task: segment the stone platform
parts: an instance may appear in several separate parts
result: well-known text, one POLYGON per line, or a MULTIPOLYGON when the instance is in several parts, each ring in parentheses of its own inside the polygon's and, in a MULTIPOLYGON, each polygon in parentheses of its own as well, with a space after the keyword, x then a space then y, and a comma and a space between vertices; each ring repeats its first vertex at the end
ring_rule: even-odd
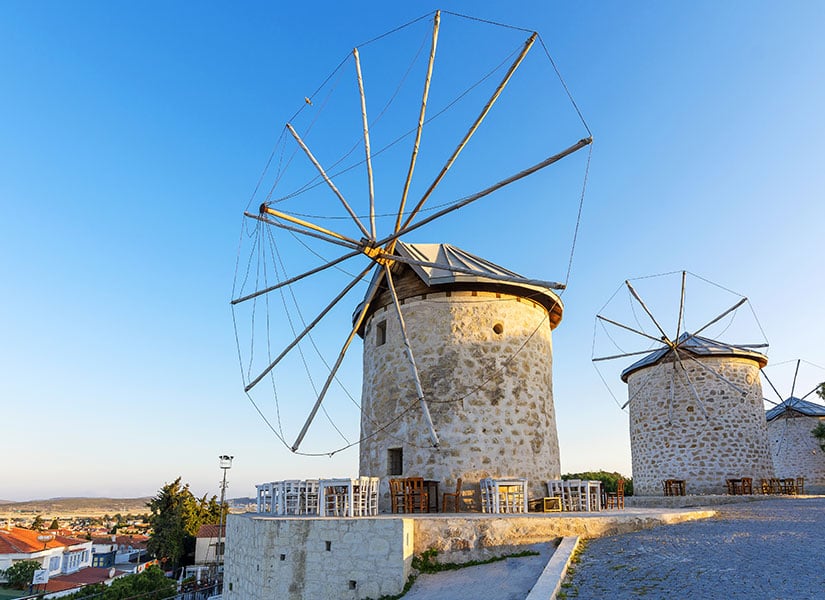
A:
POLYGON ((821 497, 817 495, 801 495, 797 496, 752 494, 754 495, 697 495, 675 496, 629 496, 625 498, 626 505, 629 509, 644 508, 653 508, 666 509, 700 507, 709 507, 750 502, 772 500, 787 498, 810 498, 821 497))
POLYGON ((516 552, 530 545, 571 536, 588 538, 626 533, 713 516, 715 511, 707 509, 629 508, 590 513, 535 513, 512 515, 497 515, 474 513, 387 515, 365 518, 276 517, 251 513, 228 515, 223 596, 228 600, 253 600, 266 598, 301 599, 364 599, 400 593, 410 574, 412 557, 432 548, 438 550, 438 561, 463 562, 516 552))

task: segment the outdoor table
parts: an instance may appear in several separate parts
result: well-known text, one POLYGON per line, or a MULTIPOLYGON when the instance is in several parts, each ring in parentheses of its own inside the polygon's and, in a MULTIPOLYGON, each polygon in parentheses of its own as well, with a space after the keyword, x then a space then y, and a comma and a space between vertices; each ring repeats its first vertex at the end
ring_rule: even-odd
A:
POLYGON ((536 512, 562 512, 562 501, 561 497, 555 496, 550 497, 545 497, 534 499, 529 501, 531 511, 536 512))
POLYGON ((345 516, 354 516, 354 488, 360 484, 359 479, 347 478, 334 478, 332 479, 320 479, 318 491, 318 513, 321 517, 326 516, 326 497, 327 489, 333 489, 337 487, 346 487, 346 505, 345 516))
POLYGON ((494 489, 493 498, 493 512, 497 513, 508 512, 528 512, 527 483, 527 479, 523 478, 516 478, 512 479, 492 479, 492 484, 494 489), (513 504, 509 501, 511 493, 507 488, 520 488, 521 498, 521 502, 516 503, 514 498, 513 504), (505 495, 505 503, 503 508, 501 504, 501 495, 502 491, 505 495))

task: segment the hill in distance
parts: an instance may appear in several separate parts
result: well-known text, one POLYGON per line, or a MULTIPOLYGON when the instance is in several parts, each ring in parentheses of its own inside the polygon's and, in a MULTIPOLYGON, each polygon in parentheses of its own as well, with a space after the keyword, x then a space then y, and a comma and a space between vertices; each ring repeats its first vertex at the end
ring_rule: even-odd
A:
POLYGON ((31 514, 41 514, 45 517, 68 516, 98 516, 119 514, 143 514, 150 511, 146 505, 151 497, 133 498, 56 498, 36 500, 21 502, 0 502, 0 514, 12 517, 16 515, 31 514))

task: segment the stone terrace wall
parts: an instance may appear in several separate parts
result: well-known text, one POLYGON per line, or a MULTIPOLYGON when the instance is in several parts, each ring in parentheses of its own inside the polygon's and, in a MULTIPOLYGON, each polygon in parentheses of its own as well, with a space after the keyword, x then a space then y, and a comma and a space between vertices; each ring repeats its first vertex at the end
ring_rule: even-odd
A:
POLYGON ((666 362, 631 373, 628 381, 631 444, 634 494, 643 496, 663 495, 662 480, 670 478, 686 480, 687 494, 722 494, 726 493, 725 478, 752 477, 757 483, 761 477, 773 477, 773 465, 769 451, 758 363, 748 359, 725 357, 704 357, 701 362, 747 392, 745 397, 721 380, 690 360, 682 361, 707 413, 705 417, 677 364, 675 381, 673 363, 666 362), (671 380, 675 382, 671 407, 671 380))
POLYGON ((780 417, 769 422, 767 426, 775 472, 778 477, 805 477, 805 493, 813 492, 820 493, 825 491, 825 453, 821 449, 818 441, 811 433, 821 419, 792 412, 786 417, 780 417))
POLYGON ((488 292, 452 292, 448 295, 443 292, 407 298, 401 307, 434 425, 440 439, 440 449, 433 449, 417 396, 394 307, 379 308, 368 320, 364 342, 364 371, 362 399, 360 474, 382 477, 381 510, 389 510, 387 483, 389 448, 403 449, 403 476, 419 476, 441 482, 441 492, 453 489, 458 476, 465 481, 464 508, 478 507, 478 480, 488 476, 527 477, 531 497, 546 495, 544 481, 560 476, 560 461, 552 389, 552 337, 546 308, 527 299, 488 292), (386 343, 377 345, 379 324, 386 328, 386 343))
POLYGON ((321 519, 261 517, 253 514, 231 515, 227 519, 227 528, 223 596, 227 600, 286 600, 321 599, 352 600, 400 594, 409 575, 413 551, 413 524, 411 519, 321 519))

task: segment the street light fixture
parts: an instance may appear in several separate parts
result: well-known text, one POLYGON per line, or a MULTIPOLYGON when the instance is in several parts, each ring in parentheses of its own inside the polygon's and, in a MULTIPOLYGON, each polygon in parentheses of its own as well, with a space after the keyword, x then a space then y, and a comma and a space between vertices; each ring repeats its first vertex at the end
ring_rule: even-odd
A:
POLYGON ((220 516, 219 523, 218 538, 216 550, 216 579, 221 580, 220 566, 223 562, 223 553, 222 541, 224 525, 224 512, 225 494, 227 485, 226 478, 227 471, 231 468, 234 456, 226 455, 221 455, 219 458, 219 465, 223 472, 221 487, 220 516))

